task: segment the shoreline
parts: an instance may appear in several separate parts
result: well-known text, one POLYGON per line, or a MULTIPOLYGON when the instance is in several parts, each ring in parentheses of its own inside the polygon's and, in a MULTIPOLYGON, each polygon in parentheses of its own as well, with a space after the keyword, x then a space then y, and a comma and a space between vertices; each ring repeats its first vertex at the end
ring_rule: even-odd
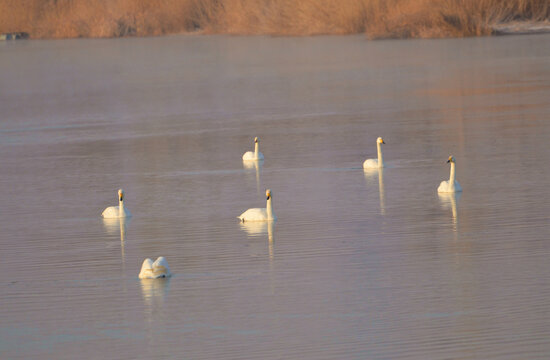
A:
POLYGON ((496 36, 497 35, 520 35, 541 34, 545 34, 550 33, 550 21, 526 21, 524 22, 514 21, 512 22, 502 23, 491 26, 496 36))
MULTIPOLYGON (((0 41, 29 40, 27 39, 38 40, 99 39, 139 38, 152 37, 158 37, 180 35, 198 36, 205 35, 221 35, 244 36, 265 36, 288 37, 302 37, 331 36, 362 35, 371 40, 393 40, 417 39, 420 37, 411 37, 380 36, 372 37, 365 33, 321 33, 302 35, 295 35, 264 33, 254 33, 248 34, 244 33, 218 32, 212 32, 200 30, 189 31, 169 33, 154 35, 139 35, 133 34, 118 36, 88 36, 66 37, 36 37, 24 32, 8 32, 0 34, 0 41), (16 36, 13 34, 24 34, 24 36, 16 36)), ((425 39, 435 38, 440 39, 446 38, 450 39, 454 38, 473 37, 495 36, 518 35, 550 34, 550 21, 512 21, 490 25, 491 33, 469 36, 456 36, 426 37, 425 39)))

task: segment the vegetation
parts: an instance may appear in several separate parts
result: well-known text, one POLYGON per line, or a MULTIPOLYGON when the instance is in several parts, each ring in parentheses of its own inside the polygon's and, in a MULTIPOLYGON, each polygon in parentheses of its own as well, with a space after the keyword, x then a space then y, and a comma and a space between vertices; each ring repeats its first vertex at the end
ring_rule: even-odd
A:
POLYGON ((206 33, 292 35, 337 34, 350 34, 365 33, 369 38, 452 37, 487 35, 493 32, 492 25, 510 21, 540 21, 550 19, 550 0, 0 0, 0 33, 17 31, 29 33, 32 38, 113 37, 128 36, 148 36, 177 33, 199 32, 206 33))

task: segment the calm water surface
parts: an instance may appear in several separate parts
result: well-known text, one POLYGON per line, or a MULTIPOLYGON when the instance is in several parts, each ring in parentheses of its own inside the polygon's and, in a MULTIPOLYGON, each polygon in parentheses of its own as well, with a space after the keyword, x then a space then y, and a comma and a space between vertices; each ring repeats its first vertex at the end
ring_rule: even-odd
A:
POLYGON ((267 37, 187 36, 132 39, 3 42, 0 46, 0 267, 0 358, 5 359, 143 358, 238 359, 550 359, 550 73, 550 35, 443 40, 367 41, 362 37, 271 38, 267 37), (248 208, 265 206, 265 188, 271 188, 278 221, 275 225, 240 225, 235 217, 248 208), (166 256, 175 276, 167 280, 141 281, 136 277, 144 258, 166 256), (446 160, 451 153, 457 160, 457 178, 464 190, 462 196, 437 196, 436 187, 450 174, 446 160), (126 191, 125 204, 135 216, 127 222, 101 220, 103 208, 116 204, 119 187, 126 191), (386 170, 364 173, 361 162, 376 155, 376 137, 383 135, 386 170), (253 136, 259 136, 266 161, 255 168, 242 166, 241 154, 253 148, 253 136))

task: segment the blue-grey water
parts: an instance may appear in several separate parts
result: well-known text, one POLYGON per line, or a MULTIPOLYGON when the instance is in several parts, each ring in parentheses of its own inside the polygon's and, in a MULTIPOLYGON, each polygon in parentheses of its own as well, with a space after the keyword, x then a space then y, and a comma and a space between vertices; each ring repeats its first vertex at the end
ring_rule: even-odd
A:
POLYGON ((157 38, 2 42, 0 48, 0 353, 1 359, 166 359, 549 359, 550 351, 550 35, 437 40, 369 41, 360 36, 295 38, 212 36, 174 36, 157 38), (235 217, 250 207, 265 207, 265 188, 271 188, 277 221, 273 226, 240 224, 235 217), (142 260, 165 255, 174 275, 168 280, 138 280, 142 260), (448 155, 455 155, 462 196, 438 196, 436 187, 449 176, 448 155), (117 188, 125 189, 125 205, 134 215, 130 221, 103 221, 100 215, 105 207, 117 204, 117 188), (364 172, 361 165, 366 158, 376 158, 376 137, 384 137, 384 171, 364 172), (252 148, 255 135, 265 156, 264 164, 244 166, 240 156, 252 148))

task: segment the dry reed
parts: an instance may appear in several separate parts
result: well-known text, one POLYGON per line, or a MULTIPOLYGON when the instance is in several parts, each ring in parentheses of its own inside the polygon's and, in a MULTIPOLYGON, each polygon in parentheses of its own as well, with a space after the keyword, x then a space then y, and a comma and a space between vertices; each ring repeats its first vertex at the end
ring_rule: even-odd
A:
POLYGON ((113 37, 128 36, 146 36, 199 31, 211 33, 292 35, 339 34, 351 34, 364 33, 371 38, 452 37, 487 35, 492 33, 492 25, 503 22, 520 20, 535 21, 550 19, 550 0, 0 0, 0 32, 25 31, 33 38, 113 37))

